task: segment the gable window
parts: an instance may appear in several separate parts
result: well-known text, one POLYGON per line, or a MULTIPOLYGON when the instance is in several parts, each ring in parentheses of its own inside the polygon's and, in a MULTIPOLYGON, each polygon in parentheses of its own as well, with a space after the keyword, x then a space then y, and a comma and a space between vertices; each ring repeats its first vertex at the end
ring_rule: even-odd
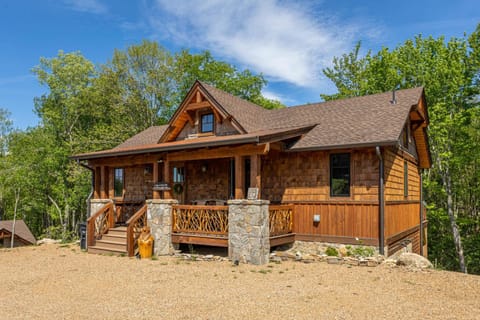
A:
POLYGON ((404 197, 408 197, 408 165, 407 161, 404 161, 404 197))
POLYGON ((350 154, 346 153, 347 154, 330 154, 330 196, 340 196, 344 197, 346 196, 350 196, 350 154))
POLYGON ((214 117, 213 113, 206 113, 208 114, 203 114, 201 117, 201 125, 200 132, 203 133, 213 132, 214 124, 214 117))
POLYGON ((115 168, 114 173, 114 196, 117 197, 122 197, 123 193, 124 185, 124 169, 122 168, 115 168))

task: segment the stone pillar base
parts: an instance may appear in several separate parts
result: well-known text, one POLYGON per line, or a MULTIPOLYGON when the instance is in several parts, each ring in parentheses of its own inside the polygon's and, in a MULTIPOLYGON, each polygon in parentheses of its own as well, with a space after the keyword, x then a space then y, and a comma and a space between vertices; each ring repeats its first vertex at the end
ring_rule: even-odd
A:
POLYGON ((113 200, 111 199, 90 199, 90 215, 93 215, 104 206, 109 203, 113 203, 113 200))
POLYGON ((155 199, 146 201, 147 207, 147 224, 151 229, 151 233, 154 238, 154 255, 169 255, 174 253, 174 247, 171 242, 172 224, 172 206, 178 204, 178 200, 172 200, 155 199))
POLYGON ((229 235, 228 246, 229 258, 233 261, 237 261, 243 263, 249 263, 257 265, 265 264, 269 262, 270 243, 269 240, 269 201, 263 200, 228 200, 229 210, 228 217, 229 235))

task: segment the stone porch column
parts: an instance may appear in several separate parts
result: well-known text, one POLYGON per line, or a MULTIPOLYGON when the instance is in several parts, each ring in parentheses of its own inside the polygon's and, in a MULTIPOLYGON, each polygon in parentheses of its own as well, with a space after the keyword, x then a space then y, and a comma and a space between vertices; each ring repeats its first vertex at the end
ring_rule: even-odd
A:
POLYGON ((90 199, 90 215, 93 215, 104 206, 109 203, 111 203, 114 201, 110 199, 90 199))
POLYGON ((151 200, 147 200, 147 224, 151 229, 151 233, 154 238, 154 255, 168 255, 173 253, 174 248, 171 241, 172 225, 172 206, 178 204, 178 200, 166 199, 155 199, 151 200))
POLYGON ((269 201, 265 200, 231 200, 227 202, 229 206, 228 221, 229 232, 228 237, 228 248, 229 258, 233 261, 238 261, 244 263, 249 263, 259 265, 268 263, 269 259, 270 246, 269 237, 269 201))

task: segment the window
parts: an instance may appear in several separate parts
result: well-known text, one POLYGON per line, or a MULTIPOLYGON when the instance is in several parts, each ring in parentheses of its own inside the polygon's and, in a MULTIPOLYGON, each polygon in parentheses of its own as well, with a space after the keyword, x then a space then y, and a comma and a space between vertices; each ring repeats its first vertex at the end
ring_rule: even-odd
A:
POLYGON ((213 132, 214 122, 214 117, 213 113, 209 113, 207 114, 203 114, 201 117, 201 127, 200 129, 201 133, 213 132))
POLYGON ((404 161, 404 197, 408 197, 408 165, 407 161, 404 161))
POLYGON ((176 183, 183 183, 185 178, 184 169, 184 167, 174 167, 173 170, 173 182, 176 183))
POLYGON ((114 196, 117 197, 122 197, 123 193, 124 185, 124 169, 122 168, 115 168, 114 173, 114 196))
POLYGON ((331 196, 350 196, 350 154, 330 154, 330 192, 331 196))

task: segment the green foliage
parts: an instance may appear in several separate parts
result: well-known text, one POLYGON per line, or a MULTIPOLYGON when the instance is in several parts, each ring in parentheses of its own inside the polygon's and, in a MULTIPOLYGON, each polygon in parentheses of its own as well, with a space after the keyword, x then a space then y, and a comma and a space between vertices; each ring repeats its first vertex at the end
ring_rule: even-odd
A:
POLYGON ((351 247, 347 247, 347 256, 362 257, 370 257, 374 256, 375 252, 375 251, 372 247, 364 246, 358 245, 360 246, 351 247))
POLYGON ((337 249, 332 247, 327 247, 326 251, 325 249, 325 254, 328 256, 339 256, 339 253, 337 249))
POLYGON ((472 34, 463 38, 453 38, 447 41, 442 37, 438 38, 417 36, 393 49, 383 48, 376 53, 368 52, 360 58, 360 42, 351 53, 334 59, 332 68, 325 69, 324 73, 337 87, 339 93, 331 95, 321 95, 325 100, 329 100, 388 91, 398 88, 424 87, 429 111, 430 123, 428 131, 432 156, 432 168, 424 174, 425 199, 431 205, 428 212, 429 226, 429 242, 431 258, 436 259, 439 265, 450 270, 456 270, 460 254, 460 241, 455 247, 451 219, 454 225, 458 225, 461 232, 467 264, 477 272, 480 261, 476 252, 480 251, 478 236, 480 197, 480 154, 477 150, 480 143, 480 116, 479 105, 480 83, 480 24, 472 34))
POLYGON ((166 123, 195 80, 202 80, 241 97, 270 108, 280 107, 280 103, 263 97, 260 93, 266 82, 262 75, 256 75, 247 70, 240 70, 224 62, 215 60, 209 52, 194 54, 184 51, 174 55, 154 42, 144 41, 123 50, 116 50, 109 62, 96 66, 79 52, 65 53, 61 51, 54 58, 40 58, 40 64, 32 70, 47 91, 35 100, 35 111, 41 121, 40 125, 22 132, 13 132, 8 112, 0 108, 0 215, 4 219, 12 218, 15 195, 19 195, 18 218, 23 218, 36 236, 44 235, 65 240, 71 240, 79 222, 86 220, 86 205, 85 200, 91 189, 91 173, 70 160, 69 156, 80 153, 111 148, 150 126, 166 123))

